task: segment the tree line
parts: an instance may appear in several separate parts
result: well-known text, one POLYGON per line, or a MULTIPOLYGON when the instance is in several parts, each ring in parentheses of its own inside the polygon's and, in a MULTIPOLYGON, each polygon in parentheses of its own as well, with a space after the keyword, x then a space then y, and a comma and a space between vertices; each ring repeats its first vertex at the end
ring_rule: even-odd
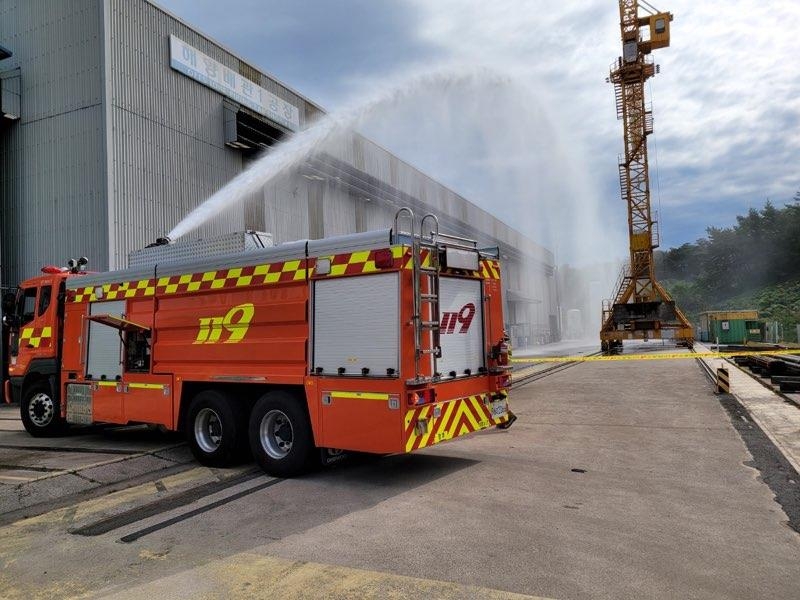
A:
POLYGON ((792 322, 800 321, 800 191, 790 203, 779 209, 768 201, 761 210, 751 208, 746 215, 737 216, 736 224, 728 228, 709 227, 705 238, 655 254, 656 272, 686 313, 694 315, 705 310, 733 308, 759 308, 769 318, 785 321, 787 326, 792 327, 792 322), (763 306, 734 306, 730 305, 749 301, 763 306))

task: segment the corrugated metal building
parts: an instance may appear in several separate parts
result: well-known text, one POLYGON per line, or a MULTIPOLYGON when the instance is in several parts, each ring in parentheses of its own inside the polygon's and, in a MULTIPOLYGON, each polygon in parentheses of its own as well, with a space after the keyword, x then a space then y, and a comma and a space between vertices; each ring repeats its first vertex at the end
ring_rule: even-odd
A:
MULTIPOLYGON (((323 115, 322 108, 253 66, 160 7, 146 0, 0 0, 0 43, 14 54, 0 61, 0 207, 2 282, 16 281, 35 274, 43 263, 63 262, 68 257, 88 255, 95 270, 125 267, 128 253, 166 233, 189 212, 249 165, 258 152, 323 115)), ((272 232, 276 243, 389 226, 398 205, 439 214, 443 231, 468 235, 487 245, 499 245, 504 258, 508 322, 517 344, 541 342, 559 337, 553 254, 364 137, 351 134, 297 167, 273 179, 258 192, 191 234, 204 237, 245 228, 272 232)))

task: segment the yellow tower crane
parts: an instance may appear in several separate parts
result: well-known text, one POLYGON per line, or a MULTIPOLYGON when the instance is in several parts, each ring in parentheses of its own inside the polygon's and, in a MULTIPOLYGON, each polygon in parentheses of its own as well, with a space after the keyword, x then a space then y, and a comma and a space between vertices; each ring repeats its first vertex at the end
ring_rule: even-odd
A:
POLYGON ((605 351, 621 347, 624 339, 651 339, 670 338, 691 347, 694 335, 692 326, 667 292, 655 277, 653 251, 659 244, 657 221, 651 209, 647 146, 647 137, 653 130, 652 111, 646 108, 644 83, 659 71, 650 54, 653 50, 669 46, 671 13, 658 11, 644 0, 619 0, 622 54, 612 65, 608 81, 614 84, 617 114, 624 126, 624 157, 619 160, 619 174, 622 198, 626 201, 628 210, 630 261, 620 275, 613 300, 604 300, 601 332, 601 348, 605 351))

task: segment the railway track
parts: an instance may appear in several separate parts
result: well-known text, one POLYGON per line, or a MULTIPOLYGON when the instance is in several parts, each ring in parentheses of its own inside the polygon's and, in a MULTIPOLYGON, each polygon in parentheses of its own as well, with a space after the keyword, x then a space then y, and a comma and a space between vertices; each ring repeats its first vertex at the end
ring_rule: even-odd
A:
POLYGON ((741 370, 760 383, 793 404, 800 406, 800 362, 796 357, 781 355, 763 355, 765 356, 734 357, 732 360, 741 370))
MULTIPOLYGON (((762 355, 760 356, 737 356, 723 359, 741 371, 766 388, 775 393, 790 403, 800 407, 800 359, 794 356, 778 355, 762 355)), ((697 361, 711 382, 716 382, 716 374, 704 361, 698 359, 697 361)))
MULTIPOLYGON (((511 390, 543 378, 565 370, 577 365, 582 361, 573 361, 559 364, 519 376, 515 375, 512 376, 512 383, 511 390)), ((585 356, 596 356, 602 354, 602 352, 594 352, 585 356)), ((538 364, 534 357, 531 361, 531 366, 538 364)))

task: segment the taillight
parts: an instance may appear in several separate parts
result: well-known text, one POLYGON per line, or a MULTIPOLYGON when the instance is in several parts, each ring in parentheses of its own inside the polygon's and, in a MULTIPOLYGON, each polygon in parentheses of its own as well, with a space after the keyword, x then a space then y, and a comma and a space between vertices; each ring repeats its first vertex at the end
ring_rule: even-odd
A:
POLYGON ((429 403, 435 402, 435 388, 429 388, 422 390, 414 391, 408 393, 408 404, 411 406, 417 406, 429 403))
POLYGON ((394 266, 394 258, 392 252, 390 248, 375 250, 373 254, 375 266, 378 268, 389 268, 394 266))

